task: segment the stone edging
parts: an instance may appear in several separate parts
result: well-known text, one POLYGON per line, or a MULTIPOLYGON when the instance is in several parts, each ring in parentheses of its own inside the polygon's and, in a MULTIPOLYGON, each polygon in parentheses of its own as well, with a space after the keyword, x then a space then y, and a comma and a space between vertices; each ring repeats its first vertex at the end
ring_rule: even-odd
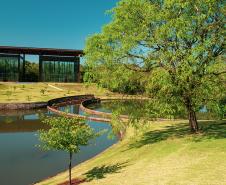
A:
POLYGON ((55 104, 60 105, 65 105, 66 101, 68 103, 66 104, 80 103, 85 100, 94 98, 94 95, 80 95, 76 96, 62 97, 60 98, 52 99, 46 102, 39 102, 21 103, 0 103, 0 110, 23 110, 34 109, 45 108, 48 106, 54 106, 55 104))
POLYGON ((95 98, 94 95, 80 95, 78 96, 74 96, 59 98, 53 99, 48 102, 47 109, 52 112, 58 115, 60 115, 68 117, 74 117, 81 118, 94 121, 105 122, 110 122, 111 120, 111 119, 100 117, 102 118, 97 117, 93 117, 80 115, 78 114, 66 113, 62 111, 58 110, 58 107, 64 105, 86 102, 88 101, 90 103, 97 102, 101 100, 95 98))
MULTIPOLYGON (((106 119, 111 119, 112 117, 112 113, 108 113, 94 110, 87 108, 86 106, 93 103, 97 103, 101 101, 99 99, 98 102, 95 98, 94 100, 92 99, 87 99, 89 100, 85 100, 82 102, 81 103, 79 108, 86 113, 93 116, 93 115, 96 116, 100 116, 100 117, 105 119, 108 118, 106 119)), ((128 116, 126 115, 120 115, 120 118, 123 119, 128 119, 128 116)), ((104 99, 104 101, 108 101, 113 99, 104 99)), ((115 98, 114 100, 116 100, 115 98)))
MULTIPOLYGON (((86 94, 88 95, 81 95, 65 97, 58 98, 52 99, 47 102, 41 102, 21 103, 0 103, 0 110, 25 110, 42 108, 46 108, 50 111, 59 115, 61 115, 69 117, 77 117, 89 120, 103 122, 109 122, 111 121, 112 113, 101 112, 86 108, 85 106, 89 104, 100 102, 100 99, 95 98, 94 95, 86 94), (70 104, 80 104, 80 109, 89 115, 83 115, 68 113, 58 110, 59 105, 60 106, 67 105, 70 104)), ((120 118, 124 119, 128 119, 128 116, 124 115, 121 115, 120 118)), ((111 100, 109 99, 104 99, 107 100, 111 100)))
POLYGON ((62 111, 60 111, 55 108, 54 108, 47 106, 47 109, 52 112, 53 112, 58 115, 69 117, 74 118, 80 118, 92 121, 101 122, 107 122, 107 123, 111 121, 110 119, 99 118, 97 117, 92 117, 80 115, 78 114, 66 113, 62 111))
POLYGON ((60 106, 68 104, 76 104, 80 103, 85 100, 89 99, 93 99, 95 98, 94 95, 88 94, 86 95, 82 95, 70 96, 58 98, 52 99, 48 101, 48 106, 60 106))
POLYGON ((54 106, 55 104, 60 105, 65 105, 65 102, 67 102, 67 104, 80 103, 85 100, 94 98, 94 95, 77 95, 79 96, 74 96, 64 97, 60 98, 52 99, 46 102, 39 102, 21 103, 0 103, 0 110, 23 110, 34 109, 45 108, 48 106, 54 106))
MULTIPOLYGON (((103 112, 90 109, 86 107, 88 105, 93 103, 97 103, 101 101, 106 101, 117 100, 121 100, 123 99, 100 99, 102 100, 98 99, 88 99, 81 102, 81 103, 79 108, 83 111, 89 115, 93 116, 97 116, 102 117, 99 119, 103 118, 101 119, 107 119, 111 120, 112 116, 112 113, 103 112)), ((121 118, 122 121, 128 121, 129 117, 130 116, 124 115, 120 115, 119 118, 121 118)), ((169 121, 173 119, 160 118, 156 118, 153 120, 160 121, 169 121)), ((128 100, 128 99, 124 99, 124 100, 128 100)), ((134 100, 132 99, 130 99, 130 100, 134 100)), ((145 117, 144 119, 146 119, 145 117)), ((174 120, 176 120, 175 118, 174 120)))

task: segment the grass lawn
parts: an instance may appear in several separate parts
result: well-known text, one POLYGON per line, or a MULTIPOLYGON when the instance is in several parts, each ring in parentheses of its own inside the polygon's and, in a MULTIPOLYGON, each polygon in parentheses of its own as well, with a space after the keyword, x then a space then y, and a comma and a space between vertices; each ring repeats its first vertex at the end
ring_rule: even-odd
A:
MULTIPOLYGON (((73 168, 73 178, 80 178, 86 180, 82 185, 226 185, 226 121, 204 121, 200 122, 202 129, 202 133, 195 135, 190 135, 186 120, 185 121, 152 122, 149 128, 143 134, 135 135, 133 129, 128 130, 126 138, 121 142, 116 144, 101 154, 73 168)), ((55 185, 66 181, 68 177, 68 172, 65 172, 39 183, 39 185, 55 185)))
POLYGON ((101 88, 99 88, 94 84, 88 86, 84 84, 80 83, 8 83, 4 82, 0 83, 0 103, 21 102, 30 102, 47 101, 54 98, 60 97, 77 95, 84 94, 95 94, 95 96, 105 98, 116 97, 120 95, 114 94, 105 89, 101 88))

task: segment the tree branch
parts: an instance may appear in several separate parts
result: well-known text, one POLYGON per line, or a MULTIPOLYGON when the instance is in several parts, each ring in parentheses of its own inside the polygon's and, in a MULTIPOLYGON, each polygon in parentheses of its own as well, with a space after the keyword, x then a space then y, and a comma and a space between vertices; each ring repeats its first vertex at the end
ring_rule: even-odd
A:
POLYGON ((125 67, 130 70, 137 72, 151 72, 152 69, 144 69, 140 67, 132 65, 134 66, 131 65, 125 64, 124 64, 125 67))

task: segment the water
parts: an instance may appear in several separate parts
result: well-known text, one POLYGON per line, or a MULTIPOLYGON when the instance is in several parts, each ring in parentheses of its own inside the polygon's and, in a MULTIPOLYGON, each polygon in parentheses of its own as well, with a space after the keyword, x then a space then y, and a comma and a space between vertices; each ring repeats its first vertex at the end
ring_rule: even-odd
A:
POLYGON ((128 100, 124 99, 126 100, 111 100, 103 101, 100 103, 94 103, 86 106, 88 108, 102 112, 110 113, 115 112, 125 115, 135 114, 135 113, 140 115, 141 117, 144 113, 144 107, 148 105, 148 102, 141 99, 142 100, 128 100))
MULTIPOLYGON (((48 114, 46 108, 38 111, 14 111, 0 112, 0 185, 28 185, 54 175, 67 169, 69 156, 66 152, 60 151, 43 151, 35 146, 39 143, 37 132, 37 130, 46 128, 46 125, 40 122, 39 118, 39 114, 48 114)), ((93 140, 92 144, 88 146, 82 147, 80 153, 73 155, 73 165, 78 164, 96 155, 116 142, 116 139, 113 140, 107 139, 107 133, 93 140)), ((111 129, 110 125, 105 123, 93 122, 88 122, 89 125, 97 131, 103 129, 111 129)), ((78 113, 78 106, 67 106, 71 112, 78 113)))
MULTIPOLYGON (((151 114, 154 113, 160 113, 157 109, 153 109, 151 102, 147 100, 141 100, 143 99, 137 100, 128 100, 124 99, 126 100, 111 100, 103 101, 99 103, 95 103, 88 105, 87 104, 87 108, 91 108, 90 109, 108 113, 116 112, 117 113, 130 116, 131 117, 137 117, 156 118, 156 114, 151 114)), ((206 106, 199 110, 201 111, 196 112, 197 119, 202 120, 212 120, 219 119, 219 115, 215 113, 208 111, 206 106)), ((176 112, 173 116, 174 118, 179 119, 187 119, 187 112, 182 110, 180 112, 176 112)), ((172 116, 162 114, 164 115, 159 114, 158 116, 164 118, 172 118, 172 116)))

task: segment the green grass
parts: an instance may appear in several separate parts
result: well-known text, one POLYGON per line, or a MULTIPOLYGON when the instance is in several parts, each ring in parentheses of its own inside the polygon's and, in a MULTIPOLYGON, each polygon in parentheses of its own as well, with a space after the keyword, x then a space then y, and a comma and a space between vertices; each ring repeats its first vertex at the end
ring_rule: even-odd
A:
MULTIPOLYGON (((104 152, 94 158, 87 161, 73 168, 73 178, 86 180, 82 185, 209 185, 226 185, 226 122, 222 121, 205 121, 200 122, 203 131, 196 135, 190 135, 187 121, 175 121, 173 122, 152 122, 149 129, 144 134, 134 136, 134 130, 130 128, 125 139, 121 142, 116 144, 104 152)), ((38 184, 47 185, 55 185, 67 180, 68 176, 68 172, 64 172, 52 178, 48 179, 38 184)))
POLYGON ((98 88, 95 84, 92 84, 88 86, 84 84, 80 83, 29 83, 23 83, 25 84, 17 83, 11 83, 1 82, 0 85, 0 103, 21 102, 32 102, 47 101, 51 99, 60 97, 77 95, 86 94, 95 94, 95 96, 100 97, 114 97, 120 96, 112 93, 102 88, 98 88), (52 85, 61 89, 63 90, 61 91, 49 86, 48 85, 48 84, 52 85))

